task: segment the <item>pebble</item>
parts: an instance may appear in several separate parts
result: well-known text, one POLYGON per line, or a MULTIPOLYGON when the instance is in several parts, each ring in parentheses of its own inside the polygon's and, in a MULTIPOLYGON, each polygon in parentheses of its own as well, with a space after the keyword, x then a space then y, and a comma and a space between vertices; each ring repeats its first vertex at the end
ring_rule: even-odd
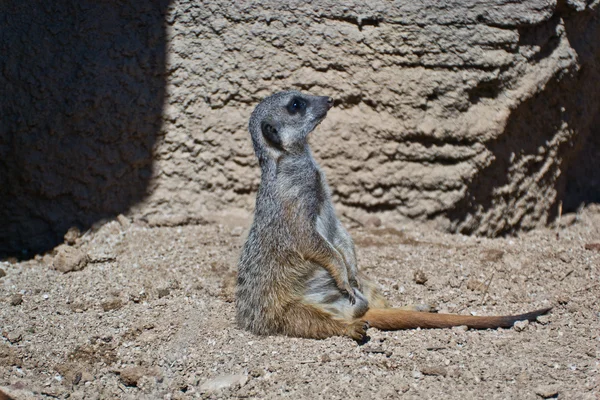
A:
POLYGON ((17 306, 22 304, 23 302, 23 296, 20 294, 14 294, 10 299, 10 304, 13 306, 17 306))
POLYGON ((600 243, 588 243, 584 246, 586 250, 599 251, 600 251, 600 243))
POLYGON ((485 292, 486 288, 486 284, 474 278, 472 278, 468 280, 467 285, 467 289, 474 291, 485 292))
POLYGON ((123 307, 123 302, 119 299, 114 299, 104 302, 102 305, 102 307, 105 312, 113 310, 117 310, 123 307))
POLYGON ((545 325, 549 323, 550 319, 551 318, 547 315, 541 315, 536 318, 536 320, 537 322, 543 325, 545 325))
POLYGON ((535 389, 535 393, 544 399, 557 397, 559 393, 559 389, 557 386, 553 385, 543 385, 545 386, 540 386, 535 389))
POLYGON ((120 371, 120 378, 123 383, 128 386, 137 386, 138 383, 143 376, 158 376, 159 372, 156 368, 149 368, 138 366, 134 366, 125 368, 120 371))
POLYGON ((199 389, 201 393, 209 393, 218 391, 227 388, 234 386, 238 386, 242 387, 246 384, 248 380, 248 376, 244 374, 235 374, 231 375, 223 375, 207 380, 200 385, 199 389))
POLYGON ((452 327, 452 330, 456 332, 465 332, 469 329, 467 325, 462 325, 458 326, 452 327))
POLYGON ((376 216, 370 216, 365 220, 364 225, 368 228, 377 228, 381 226, 382 224, 382 222, 380 218, 376 216))
POLYGON ((81 270, 87 265, 90 260, 89 255, 75 248, 62 245, 57 248, 57 253, 53 261, 53 268, 64 273, 81 270))
POLYGON ((231 236, 237 237, 241 236, 243 232, 243 228, 240 226, 236 226, 238 227, 233 228, 231 232, 231 236))
POLYGON ((261 377, 265 375, 265 371, 264 370, 259 368, 256 368, 249 371, 250 376, 257 378, 261 377))
POLYGON ((421 368, 420 370, 423 375, 434 376, 447 376, 447 372, 446 368, 439 366, 426 366, 421 368))
POLYGON ((18 331, 13 331, 11 332, 3 332, 3 336, 12 344, 16 344, 22 340, 23 336, 22 332, 18 331))
POLYGON ((4 277, 5 275, 6 277, 6 272, 1 268, 0 269, 0 278, 4 277))
POLYGON ((162 298, 167 296, 170 294, 170 290, 167 286, 167 288, 162 288, 158 289, 157 293, 158 297, 158 298, 162 298))
POLYGON ((418 270, 414 272, 414 279, 415 283, 420 284, 424 284, 426 283, 428 279, 424 272, 420 270, 418 270))
POLYGON ((76 227, 72 227, 71 226, 64 236, 64 241, 69 245, 74 245, 79 237, 80 237, 80 230, 76 227))
POLYGON ((519 332, 524 331, 529 325, 529 321, 527 320, 523 320, 525 321, 519 321, 515 322, 513 326, 515 330, 519 332))
POLYGON ((121 226, 121 227, 126 228, 130 226, 131 222, 128 218, 121 214, 120 213, 117 217, 117 220, 121 226))

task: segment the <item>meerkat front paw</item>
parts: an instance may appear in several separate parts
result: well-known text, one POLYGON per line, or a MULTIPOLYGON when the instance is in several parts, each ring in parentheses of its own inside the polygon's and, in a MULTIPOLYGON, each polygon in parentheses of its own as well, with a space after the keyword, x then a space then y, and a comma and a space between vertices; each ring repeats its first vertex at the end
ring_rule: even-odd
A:
POLYGON ((362 320, 355 320, 347 326, 345 334, 358 342, 362 342, 366 339, 367 335, 367 331, 369 327, 369 322, 362 320))
POLYGON ((362 285, 360 281, 360 280, 355 277, 354 277, 349 278, 349 279, 351 286, 355 288, 359 291, 362 291, 362 285))

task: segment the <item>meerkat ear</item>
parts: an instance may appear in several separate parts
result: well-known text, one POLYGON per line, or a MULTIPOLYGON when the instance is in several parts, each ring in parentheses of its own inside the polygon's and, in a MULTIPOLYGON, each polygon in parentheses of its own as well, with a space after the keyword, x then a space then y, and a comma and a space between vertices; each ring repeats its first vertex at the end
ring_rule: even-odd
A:
POLYGON ((261 124, 262 133, 267 142, 277 149, 282 150, 283 148, 283 144, 281 139, 276 129, 268 121, 263 121, 261 124))

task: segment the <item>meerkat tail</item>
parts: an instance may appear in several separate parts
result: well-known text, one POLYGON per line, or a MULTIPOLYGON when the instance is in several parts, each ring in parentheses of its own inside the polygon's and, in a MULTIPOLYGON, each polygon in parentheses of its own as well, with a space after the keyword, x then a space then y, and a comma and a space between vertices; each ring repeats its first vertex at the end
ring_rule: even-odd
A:
POLYGON ((510 328, 515 322, 525 320, 533 321, 539 316, 549 312, 552 308, 546 308, 518 315, 502 316, 466 316, 454 314, 441 314, 402 310, 391 308, 377 308, 373 309, 369 309, 365 315, 361 318, 367 321, 370 326, 382 330, 396 330, 422 328, 445 328, 464 325, 474 329, 505 328, 510 328))
POLYGON ((0 400, 14 400, 14 398, 12 397, 0 390, 0 400))

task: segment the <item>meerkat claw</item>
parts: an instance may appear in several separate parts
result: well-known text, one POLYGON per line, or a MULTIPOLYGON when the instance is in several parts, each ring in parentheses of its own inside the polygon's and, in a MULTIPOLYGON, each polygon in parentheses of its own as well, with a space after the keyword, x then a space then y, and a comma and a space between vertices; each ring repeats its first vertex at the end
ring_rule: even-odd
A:
POLYGON ((353 306, 356 302, 356 296, 352 287, 348 287, 343 290, 348 296, 350 302, 353 306))

